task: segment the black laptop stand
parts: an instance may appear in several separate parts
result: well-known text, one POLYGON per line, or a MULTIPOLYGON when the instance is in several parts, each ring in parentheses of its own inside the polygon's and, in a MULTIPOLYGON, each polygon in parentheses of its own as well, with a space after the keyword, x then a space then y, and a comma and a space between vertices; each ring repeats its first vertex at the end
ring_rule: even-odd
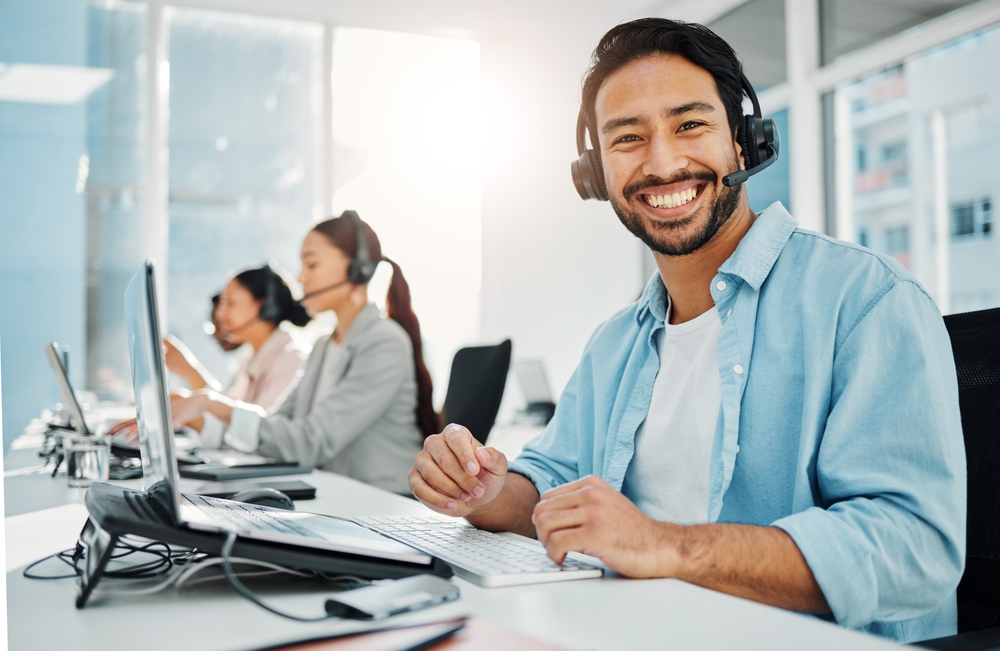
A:
MULTIPOLYGON (((226 534, 197 531, 176 525, 150 496, 143 492, 105 483, 94 483, 86 493, 85 502, 90 518, 79 539, 85 550, 85 561, 76 606, 83 609, 94 588, 103 576, 119 536, 130 534, 173 545, 197 549, 205 553, 220 555, 226 534)), ((399 578, 427 573, 443 577, 453 576, 450 567, 436 558, 428 565, 239 538, 234 547, 232 557, 264 561, 296 569, 314 570, 332 574, 343 574, 369 579, 399 578)))

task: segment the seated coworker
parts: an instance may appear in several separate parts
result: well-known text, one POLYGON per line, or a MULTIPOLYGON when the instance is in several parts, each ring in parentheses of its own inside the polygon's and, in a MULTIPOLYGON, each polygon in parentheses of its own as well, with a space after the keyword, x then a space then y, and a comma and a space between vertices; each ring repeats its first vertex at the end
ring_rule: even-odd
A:
POLYGON ((722 181, 746 164, 740 62, 726 42, 703 26, 650 18, 616 26, 600 40, 584 83, 582 117, 591 136, 592 190, 604 189, 619 220, 651 249, 658 266, 642 297, 595 330, 547 428, 514 462, 475 440, 465 428, 453 425, 426 440, 409 476, 413 494, 437 512, 464 517, 479 527, 537 536, 557 563, 570 551, 589 553, 628 577, 670 577, 787 609, 830 616, 840 625, 907 642, 956 633, 956 590, 965 561, 966 472, 954 361, 941 315, 923 288, 894 259, 799 228, 780 203, 753 214, 738 178, 731 188, 722 181))
POLYGON ((425 437, 441 428, 431 403, 432 381, 423 361, 419 325, 411 307, 409 288, 398 265, 382 257, 379 240, 371 228, 350 211, 318 224, 307 235, 301 249, 302 271, 299 278, 306 296, 301 302, 311 314, 333 309, 338 319, 333 335, 319 339, 309 357, 301 381, 277 411, 268 416, 261 409, 205 389, 175 405, 174 418, 176 423, 209 412, 230 426, 225 441, 233 447, 332 471, 399 493, 408 493, 406 474, 425 437), (386 260, 394 270, 387 294, 387 319, 368 301, 367 286, 378 260, 386 260), (368 248, 368 270, 363 256, 359 259, 359 242, 368 248))
MULTIPOLYGON (((231 398, 260 406, 269 413, 275 409, 290 390, 301 369, 305 354, 279 325, 285 321, 300 327, 311 321, 308 313, 293 297, 287 282, 269 266, 246 270, 232 278, 221 293, 213 297, 212 322, 214 329, 213 336, 227 352, 247 345, 251 353, 242 360, 230 386, 224 393, 231 398)), ((186 380, 193 390, 208 389, 219 391, 223 387, 180 340, 167 336, 164 340, 165 358, 168 369, 186 380)), ((219 420, 208 413, 176 423, 200 432, 201 447, 220 447, 225 428, 219 420)), ((120 436, 133 443, 139 435, 132 419, 118 424, 109 430, 109 434, 120 436)), ((188 393, 171 394, 171 403, 176 406, 188 393)))
MULTIPOLYGON (((235 346, 247 344, 254 353, 242 363, 225 395, 235 400, 261 406, 268 414, 278 407, 298 377, 305 355, 287 332, 279 327, 284 321, 300 327, 310 322, 310 317, 303 306, 294 299, 288 282, 268 264, 260 268, 245 270, 232 278, 220 294, 217 308, 212 311, 220 343, 235 346)), ((219 384, 180 341, 170 338, 165 341, 166 361, 169 369, 187 380, 192 389, 219 389, 219 384)), ((202 425, 196 419, 185 424, 201 431, 201 446, 218 447, 222 441, 224 426, 208 412, 202 425)))

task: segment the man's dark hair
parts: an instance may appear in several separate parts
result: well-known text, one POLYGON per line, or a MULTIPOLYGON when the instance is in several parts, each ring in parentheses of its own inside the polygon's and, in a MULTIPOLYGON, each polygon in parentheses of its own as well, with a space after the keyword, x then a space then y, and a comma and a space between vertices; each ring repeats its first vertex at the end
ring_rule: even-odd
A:
POLYGON ((742 65, 735 52, 723 39, 703 25, 652 17, 632 21, 618 25, 605 34, 595 49, 583 84, 582 107, 594 149, 599 152, 595 107, 597 94, 607 78, 629 63, 648 56, 663 54, 677 55, 704 69, 711 74, 726 111, 731 132, 735 133, 743 112, 742 108, 743 92, 741 83, 742 65))

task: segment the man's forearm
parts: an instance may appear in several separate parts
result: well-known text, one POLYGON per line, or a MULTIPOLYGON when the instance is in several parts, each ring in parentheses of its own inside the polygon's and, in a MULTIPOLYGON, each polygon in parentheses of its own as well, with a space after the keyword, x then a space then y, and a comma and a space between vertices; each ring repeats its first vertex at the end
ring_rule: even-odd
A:
POLYGON ((539 499, 539 494, 533 483, 523 475, 511 472, 506 475, 504 486, 499 495, 490 502, 478 508, 465 518, 476 527, 490 531, 509 531, 533 538, 537 537, 531 518, 532 512, 539 499))
POLYGON ((668 544, 678 551, 679 559, 674 576, 689 583, 790 610, 817 614, 830 612, 830 608, 809 567, 797 546, 789 535, 777 527, 725 524, 714 524, 683 527, 664 523, 668 544))

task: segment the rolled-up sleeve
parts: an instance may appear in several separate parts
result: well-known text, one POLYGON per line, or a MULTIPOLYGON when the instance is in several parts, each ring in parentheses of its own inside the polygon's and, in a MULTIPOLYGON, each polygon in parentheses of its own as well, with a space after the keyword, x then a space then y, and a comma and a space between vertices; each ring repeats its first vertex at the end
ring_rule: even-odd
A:
POLYGON ((899 281, 876 300, 845 338, 836 353, 830 414, 815 461, 816 487, 822 504, 783 518, 773 524, 790 534, 807 562, 838 623, 855 629, 876 620, 901 621, 920 617, 942 605, 954 592, 965 568, 966 468, 954 362, 948 336, 939 312, 924 292, 911 281, 899 281))

